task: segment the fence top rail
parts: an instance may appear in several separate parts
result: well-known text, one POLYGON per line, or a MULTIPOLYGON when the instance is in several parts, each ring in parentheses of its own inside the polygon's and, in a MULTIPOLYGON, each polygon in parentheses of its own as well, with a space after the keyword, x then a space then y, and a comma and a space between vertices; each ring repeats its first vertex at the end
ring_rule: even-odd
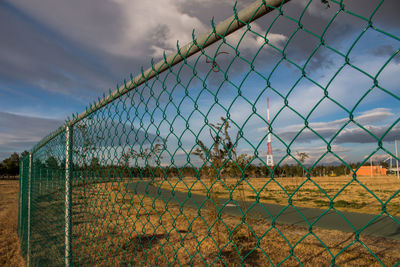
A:
POLYGON ((268 13, 280 7, 285 3, 291 0, 257 0, 238 12, 236 10, 236 3, 233 9, 234 14, 217 25, 214 25, 213 19, 211 22, 211 28, 208 32, 195 39, 194 29, 192 35, 192 41, 180 48, 177 41, 177 51, 166 57, 165 52, 162 60, 155 64, 151 60, 151 67, 134 77, 131 74, 130 81, 125 81, 119 88, 117 84, 117 89, 88 107, 85 111, 78 115, 73 115, 72 119, 68 119, 65 124, 44 138, 36 145, 32 148, 31 153, 33 153, 62 132, 69 126, 73 125, 82 120, 103 107, 154 77, 175 65, 183 61, 187 58, 209 46, 248 24, 268 13))

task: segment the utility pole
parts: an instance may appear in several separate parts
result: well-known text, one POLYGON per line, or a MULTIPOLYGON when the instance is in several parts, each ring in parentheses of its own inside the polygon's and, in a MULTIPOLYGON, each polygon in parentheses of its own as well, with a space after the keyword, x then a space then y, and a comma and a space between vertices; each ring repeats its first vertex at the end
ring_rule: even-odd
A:
POLYGON ((390 156, 390 170, 392 170, 392 156, 390 156))
POLYGON ((371 178, 373 176, 373 172, 372 161, 372 155, 370 158, 370 164, 371 168, 370 166, 371 172, 371 178))

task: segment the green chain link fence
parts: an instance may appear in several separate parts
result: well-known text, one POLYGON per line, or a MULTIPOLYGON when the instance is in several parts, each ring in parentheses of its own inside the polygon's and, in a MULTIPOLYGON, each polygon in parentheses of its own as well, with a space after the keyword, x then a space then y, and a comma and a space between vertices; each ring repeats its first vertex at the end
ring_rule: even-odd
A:
POLYGON ((391 156, 391 163, 398 160, 392 148, 400 118, 394 113, 390 123, 380 132, 369 125, 364 110, 368 105, 380 112, 395 110, 400 101, 398 86, 392 86, 386 71, 394 68, 398 59, 399 45, 399 29, 387 30, 375 19, 387 1, 368 1, 369 10, 348 7, 346 1, 272 1, 257 1, 238 12, 235 5, 232 17, 217 25, 212 21, 212 30, 183 47, 177 46, 177 52, 144 71, 89 107, 83 114, 74 116, 62 127, 42 140, 21 160, 18 233, 21 241, 21 252, 29 265, 97 265, 114 266, 137 265, 291 265, 398 265, 400 261, 400 220, 399 179, 390 175, 370 180, 356 173, 373 158, 383 154, 391 156), (353 127, 369 139, 362 161, 355 163, 340 150, 337 142, 353 127), (338 94, 343 73, 351 73, 350 78, 356 84, 343 95, 338 94), (338 127, 329 135, 318 124, 319 112, 338 127), (384 61, 373 61, 371 46, 385 45, 384 61), (323 150, 316 157, 300 151, 299 143, 311 147, 319 145, 323 150), (266 163, 268 135, 272 136, 275 165, 266 163), (358 31, 346 34, 340 21, 352 19, 358 31), (307 18, 308 14, 317 12, 322 24, 314 26, 307 18), (292 132, 281 131, 281 121, 291 119, 292 132), (266 98, 271 98, 271 121, 267 121, 266 98), (329 172, 323 163, 327 158, 336 162, 329 172), (296 53, 295 43, 309 45, 296 53), (371 59, 365 65, 358 59, 364 55, 371 59), (334 171, 341 177, 321 176, 322 172, 334 175, 334 171), (321 111, 323 105, 328 105, 328 113, 321 111), (285 30, 282 34, 276 31, 281 26, 285 30), (312 136, 312 141, 305 142, 306 136, 312 136))

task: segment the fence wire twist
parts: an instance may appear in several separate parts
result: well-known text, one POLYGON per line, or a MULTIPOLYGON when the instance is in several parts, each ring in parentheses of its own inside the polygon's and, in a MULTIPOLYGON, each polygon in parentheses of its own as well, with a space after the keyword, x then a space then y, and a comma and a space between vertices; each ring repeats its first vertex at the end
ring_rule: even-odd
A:
POLYGON ((399 49, 386 52, 385 60, 370 66, 359 63, 356 50, 369 45, 365 40, 369 34, 377 36, 376 45, 390 43, 399 48, 399 35, 383 29, 373 20, 386 1, 378 1, 368 14, 348 9, 343 1, 293 1, 285 5, 279 1, 257 1, 248 22, 241 20, 235 4, 233 18, 224 26, 228 29, 235 24, 245 25, 228 36, 221 33, 213 23, 209 35, 201 43, 193 34, 193 42, 184 49, 177 48, 176 58, 184 59, 179 62, 166 58, 136 78, 133 77, 115 92, 90 106, 83 115, 75 116, 56 132, 50 135, 31 150, 31 163, 28 155, 21 160, 20 199, 18 229, 21 241, 21 251, 31 265, 208 265, 219 264, 232 266, 239 265, 395 265, 400 263, 399 231, 386 233, 381 220, 397 229, 400 225, 399 183, 394 177, 381 178, 383 184, 392 179, 391 188, 379 189, 357 173, 373 156, 383 153, 399 161, 389 145, 400 118, 396 114, 389 125, 379 133, 359 114, 362 107, 378 94, 391 99, 376 106, 388 108, 399 104, 398 90, 392 89, 383 74, 398 58, 399 49), (337 142, 346 131, 355 128, 369 139, 368 155, 359 163, 353 163, 338 149, 337 142), (361 93, 347 92, 347 102, 336 94, 342 74, 348 72, 365 83, 361 93), (326 115, 336 122, 336 129, 328 135, 318 124, 317 116, 324 105, 344 118, 326 115), (299 147, 305 136, 311 136, 323 151, 307 162, 308 153, 301 153, 299 147), (357 34, 341 36, 336 24, 343 18, 355 19, 360 27, 357 34), (308 12, 319 12, 330 18, 318 30, 306 20, 308 12), (301 36, 314 41, 300 56, 294 54, 296 39, 301 36), (272 136, 275 166, 266 164, 268 135, 272 136), (291 133, 282 133, 280 121, 290 117, 296 127, 291 133), (271 121, 267 121, 266 98, 271 98, 271 121), (317 60, 328 60, 329 67, 314 68, 317 60), (342 175, 338 178, 319 177, 322 171, 342 175), (328 158, 335 163, 331 170, 326 171, 323 162, 328 158), (285 24, 289 34, 277 34, 275 29, 285 24), (270 10, 269 14, 254 22, 262 9, 270 10), (346 38, 345 46, 336 44, 333 38, 346 38), (207 39, 218 36, 217 40, 206 48, 207 39), (201 52, 191 55, 192 47, 198 48, 201 52), (323 78, 314 75, 325 68, 323 78), (68 144, 66 131, 69 126, 71 136, 68 144), (393 253, 384 250, 385 246, 391 247, 393 253), (292 4, 302 9, 290 10, 292 4))

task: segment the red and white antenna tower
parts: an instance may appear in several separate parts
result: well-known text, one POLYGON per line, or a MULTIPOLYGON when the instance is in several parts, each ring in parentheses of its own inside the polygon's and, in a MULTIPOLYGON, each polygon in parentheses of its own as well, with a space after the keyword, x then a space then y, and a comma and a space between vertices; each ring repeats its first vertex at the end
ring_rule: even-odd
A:
MULTIPOLYGON (((271 140, 271 134, 272 133, 268 132, 267 141, 267 166, 272 167, 274 166, 273 159, 272 149, 271 140)), ((268 126, 270 126, 270 119, 269 102, 269 97, 267 97, 267 114, 268 126)), ((269 129, 268 130, 269 132, 269 129)))

